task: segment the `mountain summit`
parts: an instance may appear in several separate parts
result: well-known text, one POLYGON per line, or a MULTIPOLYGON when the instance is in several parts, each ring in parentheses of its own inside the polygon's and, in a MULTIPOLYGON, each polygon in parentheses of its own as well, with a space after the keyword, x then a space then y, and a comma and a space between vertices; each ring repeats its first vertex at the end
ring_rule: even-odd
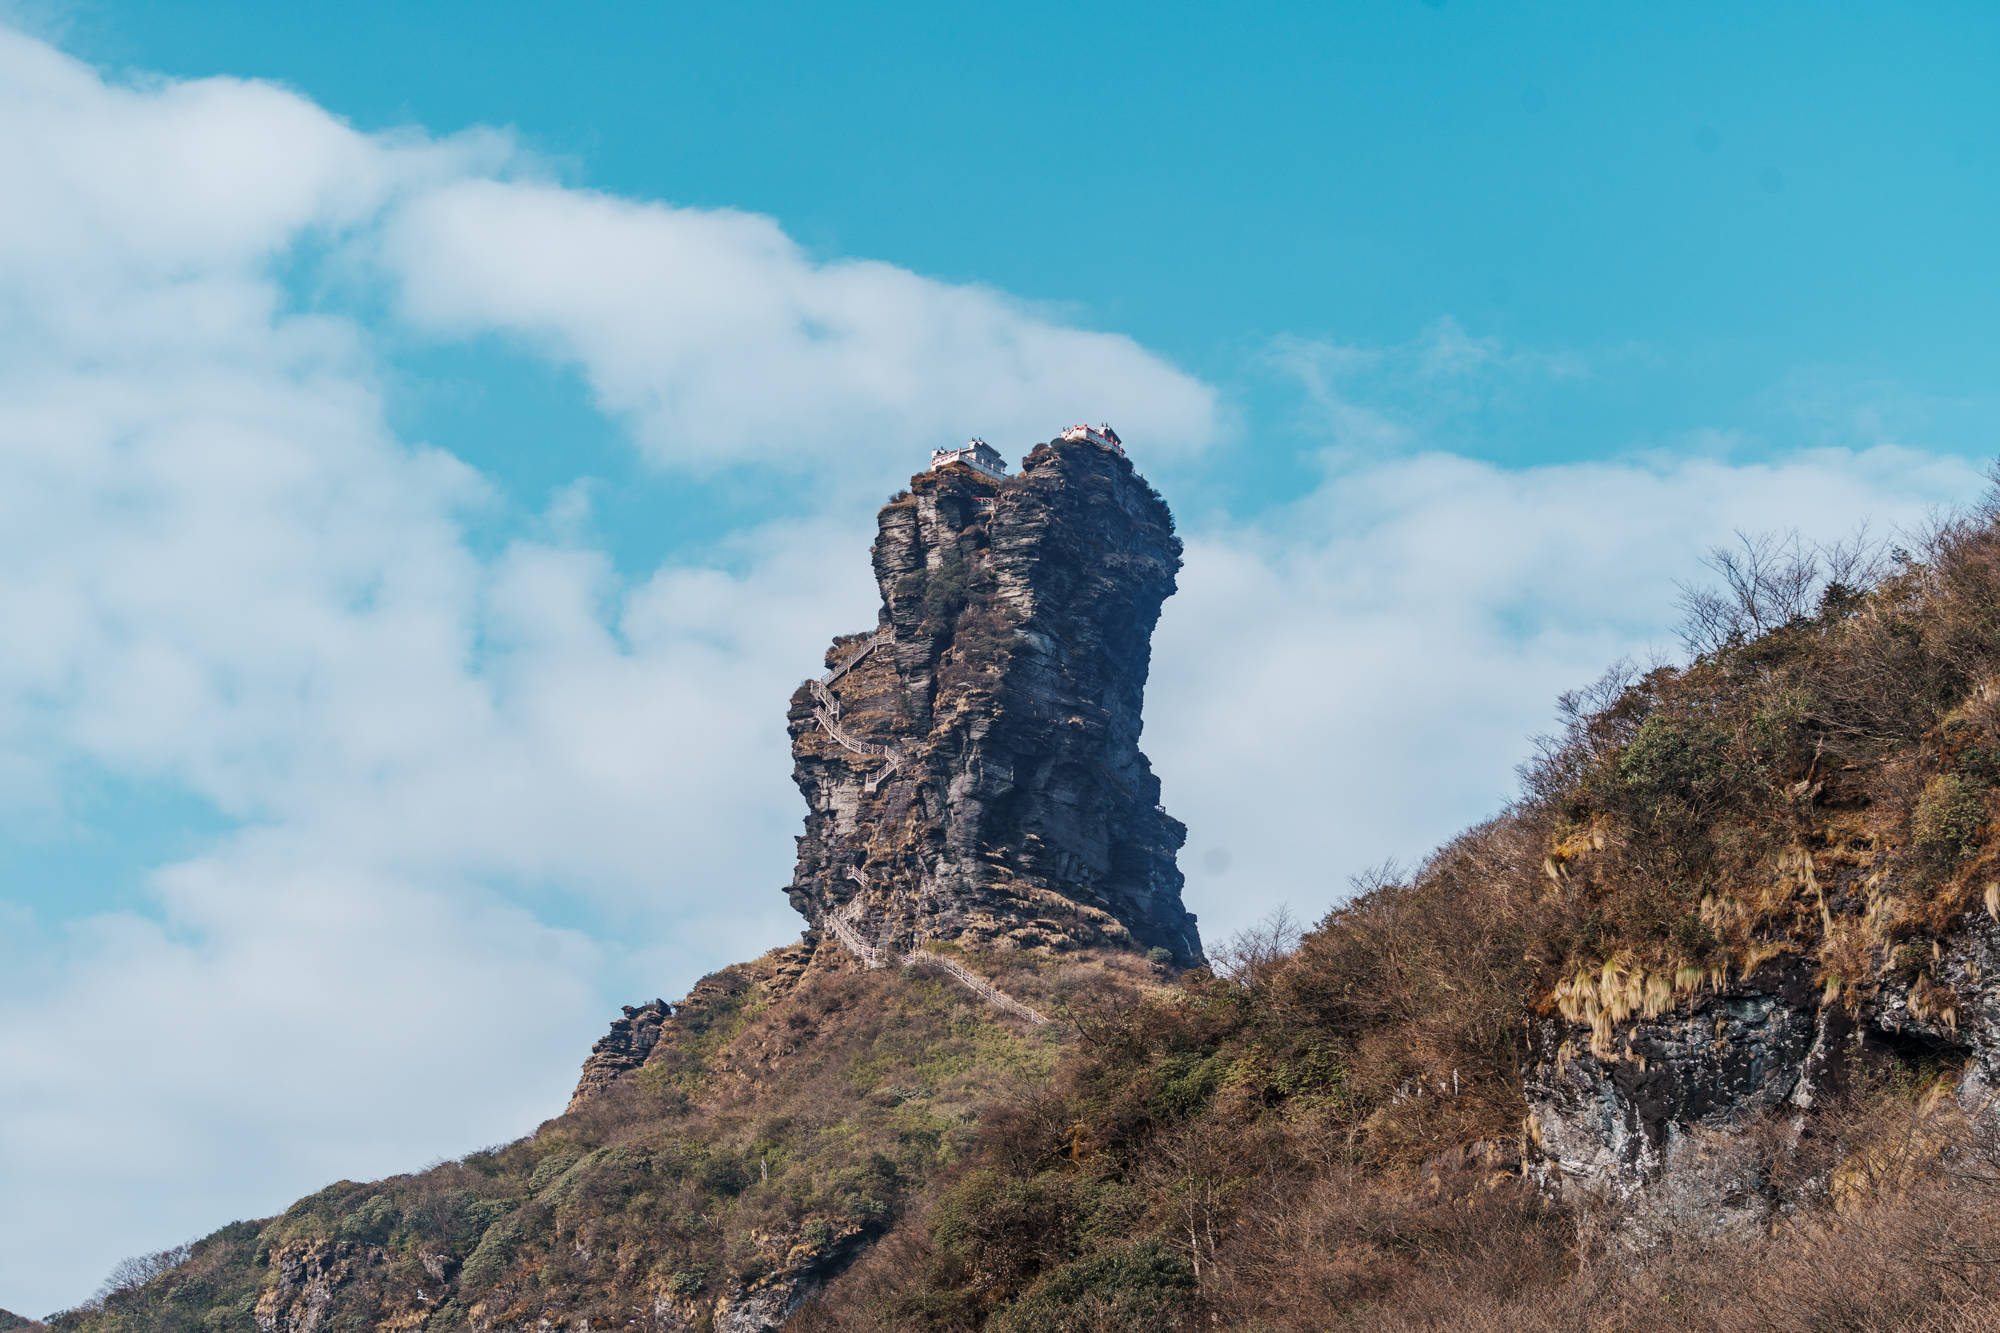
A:
POLYGON ((570 1107, 530 1136, 404 1177, 333 1184, 273 1217, 121 1265, 96 1301, 48 1321, 55 1333, 321 1333, 360 1328, 453 1333, 1166 1333, 1199 1329, 1762 1330, 1918 1328, 1958 1333, 2000 1324, 2000 496, 1879 557, 1752 540, 1718 592, 1691 596, 1693 661, 1637 674, 1623 665, 1561 703, 1565 725, 1525 770, 1522 797, 1401 876, 1385 872, 1300 934, 1278 919, 1202 958, 1173 857, 1183 838, 1137 745, 1150 635, 1180 564, 1169 515, 1109 433, 1076 428, 1029 453, 1018 476, 983 442, 944 452, 882 511, 873 562, 883 601, 874 629, 839 639, 790 703, 795 769, 809 808, 789 895, 809 924, 802 940, 703 978, 683 1000, 630 1007, 593 1051, 570 1107))
POLYGON ((872 962, 932 940, 972 948, 1140 947, 1185 968, 1203 960, 1194 916, 1183 907, 1176 856, 1186 830, 1159 805, 1160 785, 1138 744, 1152 633, 1181 563, 1170 511, 1116 446, 1086 437, 1037 445, 1016 476, 1005 476, 990 448, 938 454, 938 463, 880 511, 872 564, 883 600, 875 628, 834 641, 823 674, 798 688, 789 713, 796 779, 809 808, 789 897, 811 924, 872 962))

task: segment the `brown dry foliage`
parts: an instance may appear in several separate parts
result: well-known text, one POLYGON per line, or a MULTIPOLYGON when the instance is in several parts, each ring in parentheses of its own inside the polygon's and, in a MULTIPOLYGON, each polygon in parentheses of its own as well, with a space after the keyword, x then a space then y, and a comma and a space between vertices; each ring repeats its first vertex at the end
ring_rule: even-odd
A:
MULTIPOLYGON (((625 1313, 590 1301, 618 1290, 636 1311, 669 1279, 709 1294, 762 1261, 747 1238, 826 1220, 891 1228, 794 1326, 839 1330, 1472 1329, 1970 1330, 2000 1324, 2000 1158, 1993 1138, 1909 1086, 1862 1088, 1849 1103, 1743 1136, 1777 1206, 1768 1226, 1717 1239, 1668 1211, 1647 1221, 1639 1249, 1628 1217, 1554 1205, 1525 1186, 1517 1166, 1531 1020, 1580 977, 1738 979, 1781 953, 1806 959, 1853 1000, 1893 972, 1924 1005, 1948 1005, 1933 949, 2000 867, 1990 828, 2000 774, 2000 508, 1992 502, 1879 558, 1863 543, 1827 551, 1781 537, 1717 556, 1722 590, 1689 594, 1691 665, 1615 670, 1560 702, 1562 726, 1525 773, 1521 802, 1445 846, 1408 877, 1382 872, 1300 938, 1283 921, 1224 950, 1225 968, 1135 1000, 1137 961, 1017 966, 1003 986, 1063 1020, 1067 1049, 1048 1079, 1035 1043, 906 980, 877 974, 819 974, 777 1004, 733 1006, 712 1033, 687 1030, 641 1076, 524 1142, 382 1187, 337 1186, 243 1243, 346 1227, 387 1191, 411 1246, 476 1205, 503 1204, 527 1231, 489 1287, 606 1322, 625 1313), (539 1167, 571 1154, 594 1165, 556 1193, 534 1182, 539 1167)), ((65 1327, 120 1328, 103 1312, 65 1327)))
POLYGON ((1967 1329, 2000 1325, 2000 1155, 1989 1136, 1887 1088, 1741 1138, 1780 1206, 1769 1228, 1706 1240, 1705 1218, 1650 1215, 1641 1234, 1614 1215, 1555 1206, 1526 1187, 1515 1168, 1531 1017, 1555 1008, 1561 984, 1613 964, 1624 978, 1736 980, 1785 952, 1812 960, 1822 980, 1863 998, 1892 965, 1924 1003, 1948 1004, 1928 942, 1951 928, 1997 863, 1987 816, 2000 772, 2000 514, 1993 504, 1911 538, 1912 551, 1752 540, 1716 560, 1725 588, 1688 598, 1695 662, 1641 672, 1626 663, 1561 702, 1563 730, 1545 742, 1516 807, 1445 846, 1409 878, 1384 872, 1292 946, 1283 922, 1222 950, 1222 978, 1189 978, 1177 999, 1084 1016, 1054 1083, 990 1116, 975 1161, 827 1294, 806 1328, 964 1330, 1013 1327, 1013 1312, 1084 1294, 1105 1328, 1378 1329, 1967 1329), (1159 1245, 1179 1269, 1103 1261, 1159 1245))

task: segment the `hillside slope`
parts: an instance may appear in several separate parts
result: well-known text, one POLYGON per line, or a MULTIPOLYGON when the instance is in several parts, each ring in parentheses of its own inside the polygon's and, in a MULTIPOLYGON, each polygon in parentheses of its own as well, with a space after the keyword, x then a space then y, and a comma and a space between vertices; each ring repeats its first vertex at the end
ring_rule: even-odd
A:
MULTIPOLYGON (((136 1290, 112 1294, 100 1310, 57 1319, 55 1327, 129 1330, 278 1329, 301 1333, 335 1329, 762 1328, 778 1323, 803 1291, 838 1271, 971 1143, 976 1124, 999 1101, 1045 1081, 1057 1054, 1053 1030, 1004 1017, 948 977, 866 971, 796 946, 708 977, 675 1010, 645 1066, 519 1141, 420 1173, 369 1183, 337 1182, 267 1222, 236 1224, 200 1242, 172 1272, 136 1290)), ((1150 973, 1143 963, 1079 961, 1048 977, 1023 964, 999 976, 1011 988, 1056 1011, 1096 989, 1129 995, 1150 973)))
POLYGON ((971 1163, 809 1312, 804 1327, 852 1329, 1462 1328, 1775 1329, 1992 1328, 2000 1325, 2000 1150, 1992 1098, 2000 1040, 2000 855, 2000 515, 1992 504, 1880 562, 1757 540, 1721 564, 1729 586, 1692 604, 1699 655, 1686 670, 1618 671, 1563 703, 1568 725, 1527 772, 1522 801, 1439 851, 1411 877, 1374 883, 1294 943, 1280 935, 1239 946, 1224 980, 1192 975, 1178 994, 1147 1000, 1070 1047, 1044 1095, 993 1118, 971 1163))
MULTIPOLYGON (((2000 1326, 2000 1149, 1991 1099, 2000 1053, 2000 509, 1985 507, 1877 560, 1757 541, 1724 565, 1725 588, 1693 602, 1691 665, 1612 674, 1563 702, 1565 725, 1525 773, 1522 799, 1403 876, 1384 873, 1303 933, 1277 923, 1193 969, 1176 946, 1178 878, 1159 869, 1179 834, 1156 810, 1135 816, 1142 854, 1110 853, 1146 775, 1111 707, 1065 731, 1092 668, 1034 612, 1001 616, 997 514, 1021 479, 925 478, 885 511, 883 532, 930 522, 920 580, 876 545, 886 611, 875 641, 844 639, 791 707, 796 760, 811 812, 791 893, 812 924, 803 943, 708 978, 680 1005, 634 1006, 593 1053, 570 1109, 528 1139, 411 1177, 331 1187, 273 1220, 225 1227, 159 1274, 54 1322, 61 1329, 630 1329, 1083 1330, 1405 1328, 1970 1329, 2000 1326)), ((1051 489, 1125 495, 1134 526, 1079 549, 1105 570, 1159 529, 1123 459, 1055 450, 1051 489)), ((1133 562, 1135 587, 1167 560, 1133 562)))

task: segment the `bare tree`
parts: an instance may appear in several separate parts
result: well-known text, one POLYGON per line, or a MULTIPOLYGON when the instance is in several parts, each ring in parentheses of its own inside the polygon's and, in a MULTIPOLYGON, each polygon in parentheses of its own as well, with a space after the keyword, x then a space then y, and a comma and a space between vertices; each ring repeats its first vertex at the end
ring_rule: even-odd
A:
POLYGON ((1288 906, 1280 905, 1255 926, 1239 931, 1225 944, 1211 951, 1214 969, 1218 974, 1246 987, 1255 985, 1296 948, 1303 932, 1288 906))
POLYGON ((1755 639, 1785 625, 1814 615, 1829 601, 1856 595, 1879 581, 1885 570, 1884 547, 1871 538, 1865 524, 1850 537, 1828 544, 1807 542, 1796 530, 1757 534, 1737 532, 1735 545, 1713 547, 1703 563, 1721 579, 1720 586, 1680 585, 1681 637, 1690 654, 1698 656, 1755 639))
POLYGON ((182 1244, 161 1251, 129 1257, 116 1264, 93 1298, 93 1303, 100 1305, 118 1296, 137 1290, 185 1262, 191 1253, 190 1245, 182 1244))
POLYGON ((1620 658, 1590 685, 1564 692, 1556 701, 1560 730, 1532 738, 1538 754, 1516 770, 1530 799, 1549 799, 1568 791, 1589 765, 1607 749, 1624 743, 1640 719, 1614 717, 1611 710, 1645 674, 1630 658, 1620 658))

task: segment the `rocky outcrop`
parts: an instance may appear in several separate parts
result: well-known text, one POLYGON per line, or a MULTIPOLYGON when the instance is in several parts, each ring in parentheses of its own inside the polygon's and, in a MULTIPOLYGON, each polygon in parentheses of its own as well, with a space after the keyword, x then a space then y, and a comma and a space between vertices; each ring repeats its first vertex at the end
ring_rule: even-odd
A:
POLYGON ((770 1255, 772 1270, 756 1281, 742 1285, 716 1302, 710 1316, 716 1333, 773 1333, 810 1297, 852 1264, 876 1235, 875 1229, 848 1224, 836 1228, 821 1222, 819 1236, 805 1235, 812 1227, 754 1233, 750 1239, 760 1253, 770 1255))
MULTIPOLYGON (((1038 445, 1014 477, 997 478, 963 465, 924 473, 880 512, 872 562, 883 601, 875 628, 834 641, 823 673, 793 694, 789 716, 797 781, 809 808, 789 898, 812 925, 807 936, 869 966, 906 965, 941 970, 997 1007, 1033 1024, 1047 1019, 923 943, 1060 951, 1086 945, 1155 950, 1183 967, 1203 959, 1194 917, 1183 907, 1176 855, 1186 830, 1159 806, 1159 783, 1138 745, 1152 631, 1179 569, 1181 550, 1167 506, 1120 453, 1085 440, 1038 445)), ((725 973, 703 980, 683 1002, 629 1006, 591 1050, 568 1109, 575 1112, 668 1047, 676 1030, 698 1030, 739 983, 725 973)), ((782 996, 814 955, 810 948, 771 954, 765 992, 782 996)))
POLYGON ((579 1081, 567 1108, 572 1111, 624 1074, 642 1065, 658 1043, 662 1027, 672 1016, 673 1008, 661 998, 640 1006, 623 1006, 623 1018, 613 1021, 609 1033, 594 1044, 584 1064, 579 1081))
MULTIPOLYGON (((382 1246, 322 1241, 279 1247, 269 1257, 273 1280, 261 1294, 251 1318, 259 1333, 325 1333, 355 1325, 354 1306, 373 1307, 380 1317, 369 1326, 387 1329, 434 1327, 433 1314, 472 1333, 546 1333, 602 1327, 649 1327, 666 1333, 714 1330, 718 1333, 768 1333, 781 1327, 803 1302, 850 1266, 879 1232, 880 1227, 814 1217, 800 1224, 753 1230, 744 1240, 745 1255, 760 1274, 731 1282, 719 1296, 679 1292, 667 1281, 651 1297, 648 1324, 621 1317, 602 1324, 603 1293, 576 1289, 536 1303, 532 1313, 518 1314, 513 1301, 475 1302, 467 1309, 457 1304, 456 1262, 428 1250, 418 1256, 423 1275, 414 1288, 399 1280, 382 1246), (564 1296, 575 1308, 564 1311, 564 1296)), ((0 1328, 39 1329, 42 1325, 21 1321, 0 1328)))
POLYGON ((623 1017, 613 1021, 608 1034, 593 1045, 566 1111, 576 1112, 628 1073, 640 1068, 663 1049, 662 1041, 676 1035, 700 1034, 719 1014, 730 1011, 753 976, 766 998, 783 998, 797 981, 810 961, 811 951, 797 944, 772 952, 750 964, 742 965, 703 977, 678 1004, 658 999, 639 1006, 623 1006, 623 1017))
POLYGON ((881 511, 872 562, 883 601, 876 626, 833 643, 826 675, 795 692, 789 716, 797 782, 809 808, 789 897, 810 922, 846 942, 900 956, 924 941, 1058 951, 1088 944, 1163 950, 1176 964, 1193 965, 1203 956, 1193 916, 1184 908, 1175 857, 1186 830, 1159 806, 1159 784, 1138 745, 1152 631, 1179 568, 1181 548, 1165 505, 1119 452, 1085 441, 1038 445, 1014 477, 996 479, 962 465, 924 474, 881 511))
POLYGON ((1547 1017, 1539 1024, 1535 1040, 1542 1057, 1527 1078, 1531 1170, 1551 1193, 1595 1198, 1638 1210, 1704 1211, 1718 1226, 1754 1219, 1766 1210, 1754 1170, 1732 1171, 1731 1137, 1802 1094, 1821 1021, 1809 968, 1796 962, 1791 966, 1768 965, 1746 982, 1626 1027, 1613 1051, 1592 1050, 1590 1029, 1547 1017))
POLYGON ((357 1279, 365 1270, 381 1268, 384 1256, 380 1247, 367 1247, 348 1242, 324 1241, 282 1248, 272 1253, 270 1263, 275 1280, 260 1296, 252 1316, 259 1333, 320 1333, 331 1326, 340 1289, 357 1279))
POLYGON ((1828 996, 1804 960, 1792 957, 1769 963, 1738 983, 1685 999, 1662 1014, 1622 1025, 1610 1049, 1592 1047, 1590 1028, 1547 1016, 1534 1033, 1537 1056, 1526 1081, 1530 1170, 1551 1194, 1611 1201, 1626 1209, 1640 1228, 1692 1219, 1707 1231, 1761 1221, 1775 1205, 1741 1136, 1761 1123, 1796 1132, 1799 1115, 1840 1094, 1860 1071, 1888 1072, 1896 1066, 1956 1074, 1958 1100, 1970 1113, 2000 1113, 2000 930, 1985 912, 1975 911, 1917 967, 1885 968, 1868 984, 1828 996))

